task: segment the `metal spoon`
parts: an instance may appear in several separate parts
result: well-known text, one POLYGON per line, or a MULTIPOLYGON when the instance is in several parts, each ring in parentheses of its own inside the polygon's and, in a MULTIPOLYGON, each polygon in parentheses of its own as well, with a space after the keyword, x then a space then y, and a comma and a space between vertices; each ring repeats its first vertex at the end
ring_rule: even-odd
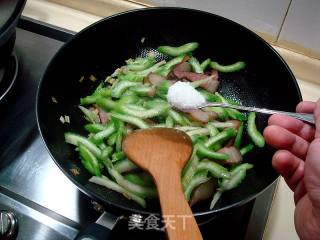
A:
POLYGON ((214 102, 207 102, 199 106, 197 108, 214 107, 232 108, 234 109, 252 112, 256 112, 268 114, 281 114, 289 116, 303 121, 308 123, 315 124, 314 116, 313 114, 301 113, 288 112, 275 110, 272 110, 264 108, 260 108, 243 106, 233 105, 225 103, 214 102))

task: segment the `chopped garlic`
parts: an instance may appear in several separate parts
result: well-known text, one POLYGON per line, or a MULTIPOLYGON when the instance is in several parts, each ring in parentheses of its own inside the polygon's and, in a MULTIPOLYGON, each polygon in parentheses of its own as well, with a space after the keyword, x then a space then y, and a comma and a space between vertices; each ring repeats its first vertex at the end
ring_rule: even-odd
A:
POLYGON ((60 122, 64 124, 65 122, 65 118, 62 116, 61 115, 59 119, 60 121, 60 122))
POLYGON ((57 99, 55 97, 51 96, 52 102, 54 103, 58 103, 57 99))
POLYGON ((167 98, 168 102, 173 106, 179 109, 193 109, 197 108, 206 102, 205 98, 193 87, 188 83, 178 81, 170 87, 168 91, 167 98))
POLYGON ((90 79, 93 83, 94 82, 98 79, 93 75, 90 75, 89 77, 89 81, 90 79))
POLYGON ((79 80, 80 84, 84 79, 84 76, 81 76, 79 80))
POLYGON ((68 115, 65 115, 64 119, 65 117, 65 122, 68 123, 70 123, 70 117, 68 115))
POLYGON ((145 37, 142 37, 141 40, 142 45, 145 41, 145 37))

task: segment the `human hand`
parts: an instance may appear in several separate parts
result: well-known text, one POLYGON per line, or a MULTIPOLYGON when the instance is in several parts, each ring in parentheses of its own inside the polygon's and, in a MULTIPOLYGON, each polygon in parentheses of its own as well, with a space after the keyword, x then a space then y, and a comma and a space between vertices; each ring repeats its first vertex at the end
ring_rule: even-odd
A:
POLYGON ((301 239, 320 239, 320 98, 317 103, 311 102, 302 102, 297 105, 296 112, 313 113, 316 121, 315 127, 302 122, 287 116, 279 115, 274 115, 269 118, 268 126, 264 131, 264 136, 268 144, 278 149, 274 155, 272 161, 273 167, 280 173, 294 193, 294 199, 296 206, 294 218, 296 230, 301 239))

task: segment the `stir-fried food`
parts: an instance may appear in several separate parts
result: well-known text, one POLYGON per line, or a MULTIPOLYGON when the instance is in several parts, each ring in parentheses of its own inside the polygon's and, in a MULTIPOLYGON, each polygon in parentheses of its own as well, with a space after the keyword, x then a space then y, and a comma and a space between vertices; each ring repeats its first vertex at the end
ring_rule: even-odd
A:
POLYGON ((75 145, 83 165, 93 176, 90 181, 121 193, 145 208, 147 199, 157 198, 157 192, 151 176, 140 169, 128 159, 122 150, 122 141, 125 136, 136 129, 155 128, 163 127, 174 128, 184 131, 189 135, 193 143, 193 154, 183 170, 181 178, 185 196, 191 205, 208 198, 212 198, 210 209, 213 208, 223 192, 228 191, 238 186, 245 178, 246 172, 254 166, 245 162, 245 155, 255 147, 263 147, 265 143, 255 124, 255 113, 250 113, 248 116, 236 110, 217 107, 209 107, 202 109, 177 109, 168 102, 167 96, 170 86, 179 81, 187 83, 209 102, 223 102, 238 104, 217 92, 219 85, 219 72, 227 73, 241 70, 245 67, 245 63, 240 61, 230 65, 222 65, 210 59, 204 59, 201 63, 192 53, 199 47, 198 43, 193 42, 178 47, 162 46, 158 47, 159 52, 172 58, 167 61, 156 61, 154 55, 125 60, 125 65, 119 68, 103 81, 99 85, 91 95, 81 98, 79 108, 87 122, 84 127, 88 134, 84 136, 71 132, 65 132, 65 139, 67 143, 75 145), (248 135, 249 141, 244 141, 243 135, 248 135))

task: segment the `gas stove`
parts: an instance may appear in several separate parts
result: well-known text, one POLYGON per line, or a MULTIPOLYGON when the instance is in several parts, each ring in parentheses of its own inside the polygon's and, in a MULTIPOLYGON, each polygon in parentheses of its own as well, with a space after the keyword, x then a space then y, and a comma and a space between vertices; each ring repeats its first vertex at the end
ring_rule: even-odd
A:
MULTIPOLYGON (((0 100, 0 208, 1 212, 0 229, 3 235, 6 230, 12 230, 13 239, 44 239, 48 240, 59 239, 74 239, 77 234, 86 224, 96 221, 101 214, 100 208, 85 195, 79 191, 75 185, 61 172, 47 152, 39 134, 36 123, 35 106, 37 86, 42 75, 51 58, 65 42, 72 37, 74 33, 23 17, 18 24, 16 44, 14 52, 18 60, 19 74, 4 98, 0 100)), ((201 229, 204 239, 218 238, 231 239, 262 239, 263 234, 276 186, 276 181, 256 199, 242 206, 229 210, 210 221, 201 225, 201 229)), ((123 220, 116 228, 112 239, 121 239, 130 237, 130 239, 162 239, 164 234, 156 234, 146 231, 129 231, 127 220, 123 220)), ((5 238, 0 236, 0 240, 5 238)))

